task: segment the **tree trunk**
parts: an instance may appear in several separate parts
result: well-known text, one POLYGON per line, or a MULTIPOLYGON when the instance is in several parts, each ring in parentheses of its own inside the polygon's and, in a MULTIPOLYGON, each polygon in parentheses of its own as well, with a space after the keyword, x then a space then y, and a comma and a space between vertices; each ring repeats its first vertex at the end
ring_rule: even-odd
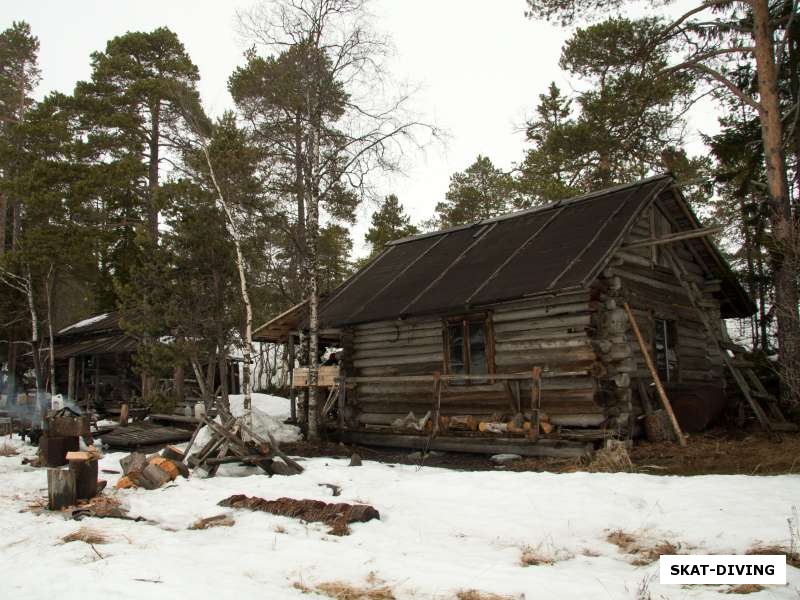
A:
POLYGON ((211 178, 227 220, 228 230, 233 240, 235 248, 241 295, 245 310, 245 327, 243 379, 244 406, 245 416, 249 419, 252 397, 251 369, 252 351, 252 307, 247 286, 245 267, 239 231, 234 217, 232 208, 224 196, 217 180, 209 152, 207 146, 203 145, 203 150, 211 178))
POLYGON ((159 213, 157 199, 157 195, 159 183, 159 153, 160 149, 159 145, 160 137, 160 101, 156 101, 151 107, 151 129, 149 141, 148 185, 149 189, 149 204, 147 208, 148 230, 152 242, 157 242, 159 234, 158 229, 159 213))
POLYGON ((319 197, 319 183, 318 179, 319 161, 319 126, 316 122, 310 133, 310 157, 311 161, 310 170, 311 177, 307 210, 308 219, 306 228, 309 316, 309 377, 308 424, 307 437, 309 441, 317 441, 319 437, 319 414, 318 401, 319 391, 317 385, 318 380, 319 354, 318 275, 319 197))
POLYGON ((2 257, 5 252, 7 226, 8 222, 7 218, 8 214, 8 203, 7 196, 0 192, 0 257, 2 257))
POLYGON ((54 396, 58 393, 56 381, 54 342, 53 316, 52 305, 52 300, 53 290, 56 284, 54 272, 51 265, 46 282, 46 302, 48 330, 48 345, 49 359, 50 381, 51 394, 54 396))
POLYGON ((220 382, 220 393, 222 405, 229 410, 230 406, 229 400, 228 377, 227 352, 225 352, 225 347, 221 340, 218 344, 220 349, 217 356, 217 369, 220 382))
POLYGON ((796 231, 790 201, 785 158, 783 150, 783 135, 778 90, 778 81, 768 0, 752 0, 756 64, 757 68, 762 138, 764 149, 769 197, 770 218, 775 247, 773 253, 775 285, 775 305, 778 329, 779 361, 782 379, 782 396, 785 401, 797 405, 800 401, 800 323, 798 315, 797 264, 796 231))

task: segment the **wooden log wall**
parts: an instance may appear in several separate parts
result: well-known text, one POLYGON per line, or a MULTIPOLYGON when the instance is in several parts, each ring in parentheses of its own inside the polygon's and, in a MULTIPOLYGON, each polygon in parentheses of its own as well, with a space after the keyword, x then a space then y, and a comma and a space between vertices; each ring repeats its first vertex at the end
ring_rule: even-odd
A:
MULTIPOLYGON (((678 362, 678 380, 670 382, 688 386, 724 385, 723 366, 713 339, 706 331, 687 294, 657 248, 638 248, 619 251, 598 283, 612 291, 606 295, 606 309, 597 319, 602 323, 603 355, 610 376, 620 376, 619 381, 624 382, 623 374, 630 376, 634 412, 641 411, 636 382, 638 378, 649 384, 652 379, 621 308, 622 299, 628 301, 648 346, 652 347, 656 319, 675 321, 677 337, 675 346, 678 362)), ((632 228, 626 243, 649 239, 674 232, 666 217, 656 205, 632 228)), ((684 243, 673 243, 672 248, 689 273, 700 283, 708 276, 684 243)), ((719 322, 719 303, 713 297, 714 285, 709 284, 703 300, 705 307, 714 322, 719 322)))
MULTIPOLYGON (((590 337, 596 306, 588 291, 577 294, 535 299, 492 307, 489 312, 494 339, 494 373, 529 373, 533 366, 543 366, 542 407, 555 424, 582 426, 598 425, 604 421, 603 406, 595 402, 596 381, 599 365, 590 337)), ((353 332, 353 374, 357 376, 390 376, 431 373, 445 370, 443 322, 439 317, 392 322, 387 321, 356 326, 353 332)), ((370 383, 358 385, 350 400, 355 403, 358 424, 387 424, 412 412, 420 418, 433 407, 433 386, 429 383, 370 383)), ((441 398, 441 415, 470 415, 485 419, 493 415, 510 415, 530 408, 530 380, 526 379, 517 384, 500 382, 475 385, 443 384, 441 398)))

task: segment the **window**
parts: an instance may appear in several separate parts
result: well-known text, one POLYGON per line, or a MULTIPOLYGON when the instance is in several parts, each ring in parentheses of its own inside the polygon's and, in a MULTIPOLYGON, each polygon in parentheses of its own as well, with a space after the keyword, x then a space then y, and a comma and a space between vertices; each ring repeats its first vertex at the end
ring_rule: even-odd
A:
POLYGON ((678 382, 678 364, 676 348, 676 325, 674 321, 656 318, 654 322, 655 329, 653 338, 655 362, 658 373, 663 382, 678 382))
MULTIPOLYGON (((446 359, 445 372, 452 374, 481 375, 490 373, 489 346, 491 342, 487 342, 487 321, 484 315, 473 316, 448 320, 445 324, 446 332, 446 359)), ((486 380, 450 381, 455 384, 485 383, 486 380)))

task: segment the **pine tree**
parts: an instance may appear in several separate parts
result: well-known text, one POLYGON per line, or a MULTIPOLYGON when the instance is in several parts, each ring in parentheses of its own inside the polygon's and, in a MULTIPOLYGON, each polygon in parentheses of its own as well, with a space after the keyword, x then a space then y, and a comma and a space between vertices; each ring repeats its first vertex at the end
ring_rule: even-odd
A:
POLYGON ((437 204, 436 209, 437 226, 445 228, 474 222, 493 217, 508 211, 513 205, 514 186, 512 177, 507 173, 495 167, 489 158, 479 155, 473 164, 464 171, 452 174, 445 201, 437 204))
POLYGON ((378 209, 372 214, 370 227, 365 235, 365 240, 370 246, 370 255, 373 256, 380 252, 388 242, 419 233, 419 229, 411 223, 409 216, 405 214, 404 209, 397 196, 392 194, 385 197, 378 209))

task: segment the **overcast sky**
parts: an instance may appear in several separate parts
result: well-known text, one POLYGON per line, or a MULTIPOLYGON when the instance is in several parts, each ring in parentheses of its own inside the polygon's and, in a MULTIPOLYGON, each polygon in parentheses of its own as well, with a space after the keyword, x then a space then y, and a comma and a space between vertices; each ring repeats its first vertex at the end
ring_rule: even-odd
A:
MULTIPOLYGON (((532 113, 539 95, 554 80, 567 91, 571 84, 558 69, 558 56, 568 32, 556 27, 524 18, 525 0, 375 0, 372 7, 377 27, 391 36, 396 49, 391 72, 397 80, 419 84, 414 104, 418 115, 447 131, 447 143, 431 145, 423 152, 407 156, 407 174, 377 181, 381 193, 396 193, 416 222, 431 217, 436 202, 443 199, 452 173, 467 167, 479 153, 490 157, 498 166, 509 168, 523 156, 523 135, 515 129, 532 113)), ((27 20, 41 42, 40 61, 43 77, 38 96, 55 89, 70 94, 76 81, 90 77, 89 54, 104 47, 108 39, 127 31, 148 30, 164 25, 176 32, 201 73, 200 91, 207 110, 214 115, 233 106, 225 82, 235 67, 243 62, 242 55, 246 42, 237 35, 236 11, 249 8, 255 0, 178 0, 96 1, 33 0, 4 5, 5 27, 13 20, 27 20)), ((372 206, 364 206, 360 212, 358 225, 352 233, 358 254, 372 206)))

